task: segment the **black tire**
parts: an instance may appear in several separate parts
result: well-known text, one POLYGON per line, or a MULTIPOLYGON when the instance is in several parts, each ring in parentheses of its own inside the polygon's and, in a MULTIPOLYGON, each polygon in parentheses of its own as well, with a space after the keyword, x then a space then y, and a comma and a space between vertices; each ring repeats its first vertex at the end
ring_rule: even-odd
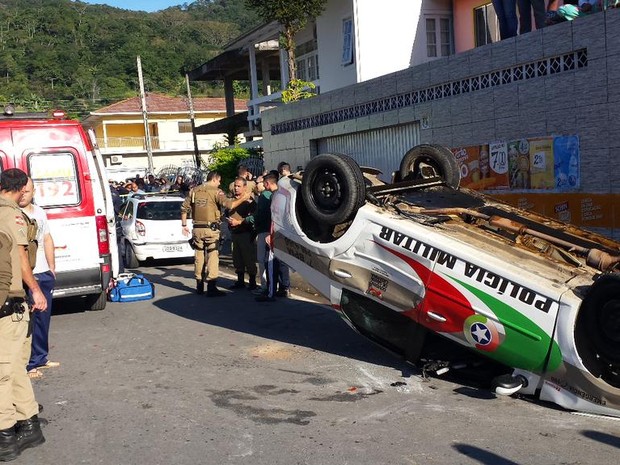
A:
POLYGON ((460 184, 460 172, 457 161, 450 150, 442 146, 430 144, 423 144, 414 147, 407 152, 401 161, 399 172, 402 181, 437 177, 441 177, 447 185, 457 189, 460 184))
POLYGON ((303 174, 302 191, 302 197, 308 213, 315 221, 332 226, 349 221, 364 204, 365 200, 365 182, 363 174, 356 162, 351 158, 342 154, 322 154, 313 158, 308 164, 303 174))
POLYGON ((93 295, 88 296, 88 310, 93 311, 99 311, 105 309, 107 302, 107 294, 104 290, 101 293, 93 295))
POLYGON ((135 254, 131 245, 129 242, 125 242, 124 264, 126 268, 135 268, 139 267, 139 262, 135 255, 135 254))
POLYGON ((616 387, 620 387, 620 272, 601 276, 590 289, 582 304, 577 321, 575 338, 577 345, 577 349, 587 367, 590 371, 616 387))

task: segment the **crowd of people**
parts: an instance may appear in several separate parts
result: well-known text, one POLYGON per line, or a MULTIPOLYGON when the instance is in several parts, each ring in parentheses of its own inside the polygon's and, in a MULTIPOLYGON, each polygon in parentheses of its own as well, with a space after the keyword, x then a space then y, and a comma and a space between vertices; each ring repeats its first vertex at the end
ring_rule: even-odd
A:
POLYGON ((163 177, 157 178, 153 174, 143 177, 138 174, 125 182, 110 181, 110 186, 113 196, 123 197, 133 193, 137 193, 142 194, 146 193, 171 192, 176 192, 184 196, 188 194, 191 188, 196 186, 190 181, 186 181, 183 175, 177 176, 174 181, 168 179, 163 177))
POLYGON ((566 21, 571 21, 579 17, 608 8, 620 7, 620 0, 547 0, 547 5, 544 0, 491 0, 499 23, 500 36, 502 40, 532 31, 532 15, 536 29, 540 29, 546 26, 566 21))
POLYGON ((196 292, 211 298, 226 295, 217 286, 217 278, 219 274, 219 247, 222 225, 230 231, 233 264, 237 278, 231 289, 248 289, 256 293, 256 301, 273 301, 278 297, 288 297, 290 293, 289 266, 274 257, 270 234, 271 218, 271 197, 278 187, 278 178, 291 175, 290 164, 281 161, 277 170, 266 171, 255 178, 246 166, 240 165, 235 180, 228 186, 229 194, 220 189, 221 175, 216 172, 210 172, 205 183, 190 190, 183 203, 181 215, 183 234, 191 238, 191 242, 195 252, 194 272, 196 281, 196 292), (186 220, 190 215, 193 219, 193 230, 189 231, 186 220))

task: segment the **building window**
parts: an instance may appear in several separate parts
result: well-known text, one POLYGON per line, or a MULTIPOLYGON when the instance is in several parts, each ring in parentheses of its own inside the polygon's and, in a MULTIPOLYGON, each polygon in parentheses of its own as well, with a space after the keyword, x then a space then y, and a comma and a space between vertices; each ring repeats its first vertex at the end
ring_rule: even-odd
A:
POLYGON ((353 64, 354 60, 353 51, 353 23, 351 17, 343 20, 342 24, 343 26, 343 39, 342 60, 341 64, 345 66, 348 65, 353 64))
POLYGON ((306 81, 314 81, 319 79, 318 64, 318 57, 316 53, 311 54, 300 57, 296 60, 297 68, 297 78, 306 81))
POLYGON ((475 45, 477 47, 496 42, 500 40, 498 22, 496 14, 492 4, 491 3, 474 8, 474 23, 475 45))
POLYGON ((452 34, 452 27, 450 18, 444 17, 426 17, 427 57, 431 58, 448 56, 448 55, 452 54, 453 45, 452 34))
POLYGON ((185 133, 192 133, 192 129, 191 122, 178 122, 178 131, 180 134, 185 133))
POLYGON ((314 39, 304 43, 296 47, 296 56, 297 78, 306 81, 314 81, 319 79, 317 45, 317 41, 314 39))

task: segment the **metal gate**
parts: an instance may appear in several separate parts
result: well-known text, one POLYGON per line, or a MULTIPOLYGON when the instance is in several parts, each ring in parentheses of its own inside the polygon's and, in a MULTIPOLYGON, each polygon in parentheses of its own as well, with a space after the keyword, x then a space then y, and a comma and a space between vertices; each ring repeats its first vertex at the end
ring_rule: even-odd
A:
POLYGON ((391 180, 392 172, 398 170, 403 156, 411 148, 419 144, 420 136, 418 122, 408 124, 336 136, 316 140, 317 153, 342 153, 350 156, 356 160, 359 165, 373 167, 382 171, 381 179, 387 182, 391 180))

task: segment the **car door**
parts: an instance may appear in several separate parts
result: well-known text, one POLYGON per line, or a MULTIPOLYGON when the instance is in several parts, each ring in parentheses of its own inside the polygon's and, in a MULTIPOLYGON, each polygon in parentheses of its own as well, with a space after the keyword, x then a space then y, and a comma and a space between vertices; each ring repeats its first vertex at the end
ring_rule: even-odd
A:
POLYGON ((135 235, 135 203, 128 200, 121 206, 119 216, 123 238, 127 240, 131 241, 135 235))

